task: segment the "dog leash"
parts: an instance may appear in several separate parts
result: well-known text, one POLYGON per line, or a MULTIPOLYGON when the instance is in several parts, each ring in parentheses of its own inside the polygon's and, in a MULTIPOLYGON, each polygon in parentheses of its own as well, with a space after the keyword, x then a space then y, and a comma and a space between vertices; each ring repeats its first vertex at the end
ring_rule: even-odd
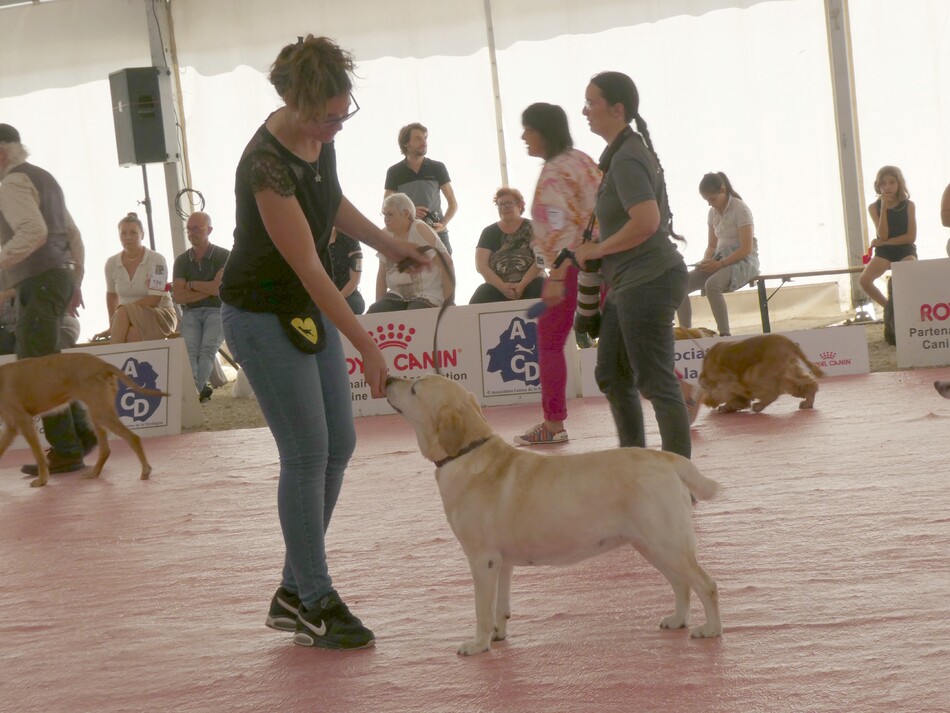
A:
MULTIPOLYGON (((419 252, 424 253, 428 251, 434 251, 440 262, 442 268, 449 277, 451 284, 451 293, 445 297, 437 315, 433 336, 433 345, 432 350, 435 373, 440 376, 442 375, 440 363, 438 356, 437 345, 438 333, 441 321, 446 310, 454 299, 456 287, 456 279, 453 271, 449 269, 448 263, 443 253, 438 251, 433 247, 428 245, 418 247, 419 252)), ((406 257, 397 264, 397 268, 400 272, 404 272, 412 267, 415 263, 411 257, 406 257)))

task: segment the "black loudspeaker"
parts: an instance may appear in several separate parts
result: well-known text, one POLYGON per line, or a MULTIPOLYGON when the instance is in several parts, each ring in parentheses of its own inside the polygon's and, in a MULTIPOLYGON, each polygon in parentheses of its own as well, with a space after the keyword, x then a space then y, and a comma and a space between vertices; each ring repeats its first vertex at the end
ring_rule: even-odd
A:
POLYGON ((169 69, 154 67, 122 69, 109 75, 119 165, 124 166, 176 161, 179 157, 177 146, 169 69))

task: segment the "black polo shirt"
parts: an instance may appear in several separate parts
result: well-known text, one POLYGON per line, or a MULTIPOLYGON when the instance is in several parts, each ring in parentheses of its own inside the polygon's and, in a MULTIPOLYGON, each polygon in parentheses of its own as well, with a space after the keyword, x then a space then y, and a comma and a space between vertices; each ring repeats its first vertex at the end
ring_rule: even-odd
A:
MULTIPOLYGON (((190 248, 176 258, 173 268, 173 279, 182 279, 188 282, 194 282, 213 281, 216 275, 225 265, 230 255, 230 250, 209 243, 209 248, 200 264, 195 258, 194 248, 190 248)), ((200 307, 213 307, 217 308, 221 306, 221 299, 215 296, 209 296, 203 300, 181 305, 183 310, 200 307)))

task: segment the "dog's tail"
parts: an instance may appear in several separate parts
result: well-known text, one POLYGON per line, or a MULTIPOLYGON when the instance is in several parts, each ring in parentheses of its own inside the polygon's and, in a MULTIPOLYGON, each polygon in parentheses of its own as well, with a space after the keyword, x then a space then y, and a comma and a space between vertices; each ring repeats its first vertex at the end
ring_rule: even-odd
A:
POLYGON ((129 376, 120 369, 110 364, 111 370, 116 377, 132 390, 147 396, 161 396, 168 397, 170 394, 159 390, 143 387, 136 382, 129 376))
POLYGON ((826 374, 805 355, 798 344, 794 342, 791 342, 796 354, 800 359, 816 377, 824 377, 826 374))
POLYGON ((713 498, 719 489, 719 484, 715 481, 702 475, 693 463, 689 459, 681 458, 676 461, 676 470, 678 475, 693 496, 699 500, 708 500, 713 498))

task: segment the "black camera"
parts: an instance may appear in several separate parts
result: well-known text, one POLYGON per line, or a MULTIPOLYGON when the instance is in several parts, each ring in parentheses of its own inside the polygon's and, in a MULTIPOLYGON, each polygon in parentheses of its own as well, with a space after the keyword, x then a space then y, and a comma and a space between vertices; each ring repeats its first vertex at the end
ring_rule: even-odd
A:
POLYGON ((440 210, 436 209, 430 209, 421 220, 431 227, 438 223, 442 224, 443 217, 440 210))

